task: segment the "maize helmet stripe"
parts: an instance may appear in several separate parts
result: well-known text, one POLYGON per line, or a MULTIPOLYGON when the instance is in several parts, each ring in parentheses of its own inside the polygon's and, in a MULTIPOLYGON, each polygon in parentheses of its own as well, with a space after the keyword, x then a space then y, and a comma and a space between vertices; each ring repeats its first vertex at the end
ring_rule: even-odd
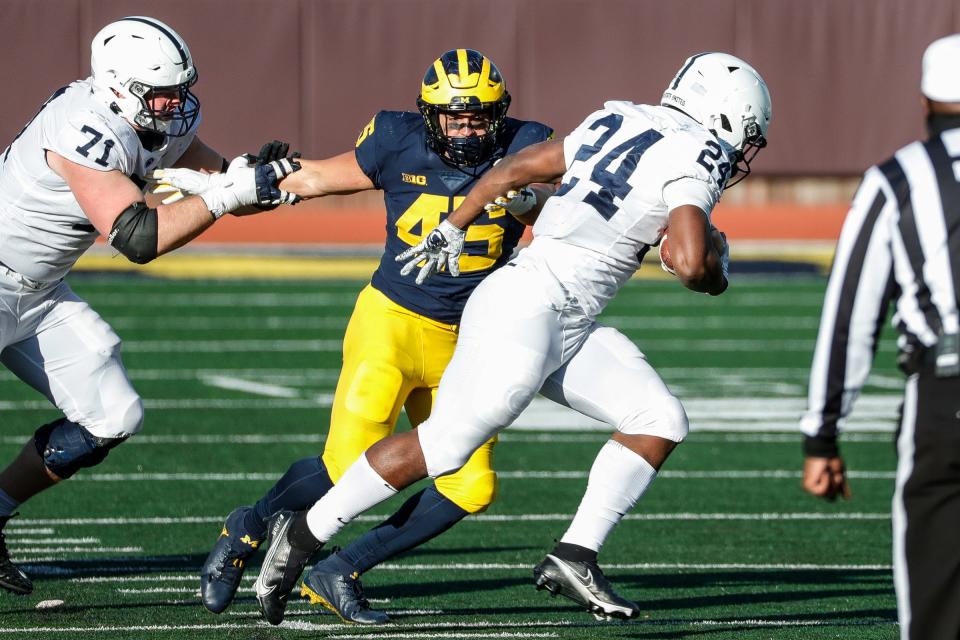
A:
POLYGON ((460 48, 445 52, 428 67, 423 79, 417 104, 424 117, 430 146, 440 155, 456 164, 466 166, 476 166, 492 156, 510 103, 510 97, 500 72, 492 61, 481 53, 471 49, 460 48), (485 113, 489 118, 490 125, 485 134, 472 137, 447 136, 439 121, 439 113, 485 113))

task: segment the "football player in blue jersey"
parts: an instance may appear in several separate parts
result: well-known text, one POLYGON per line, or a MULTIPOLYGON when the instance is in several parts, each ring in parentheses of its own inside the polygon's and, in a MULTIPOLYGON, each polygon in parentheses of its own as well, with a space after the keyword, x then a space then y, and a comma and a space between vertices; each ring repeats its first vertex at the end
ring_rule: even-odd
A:
MULTIPOLYGON (((269 520, 283 510, 303 510, 316 502, 369 446, 393 433, 402 407, 414 427, 428 417, 443 372, 454 351, 462 309, 475 286, 509 259, 524 230, 523 217, 530 223, 553 189, 547 185, 531 185, 486 214, 468 230, 458 278, 442 272, 419 287, 401 275, 395 256, 417 244, 462 202, 476 181, 503 156, 554 136, 545 125, 506 117, 511 100, 499 71, 489 58, 469 48, 444 52, 426 71, 417 103, 420 113, 380 111, 361 132, 354 150, 323 160, 300 160, 301 170, 285 179, 282 189, 306 198, 376 189, 384 191, 387 235, 385 250, 372 280, 360 293, 343 341, 343 361, 324 452, 295 462, 255 505, 238 507, 229 516, 201 571, 202 602, 211 612, 221 613, 232 601, 244 569, 266 537, 269 520)), ((389 620, 387 614, 369 608, 358 577, 378 563, 435 537, 466 516, 486 509, 496 497, 497 484, 491 461, 495 437, 480 448, 459 472, 441 478, 409 499, 396 514, 320 564, 312 583, 301 593, 352 623, 379 624, 389 620)), ((258 594, 266 619, 278 625, 284 610, 265 605, 258 594)), ((167 181, 177 184, 175 173, 167 181)))

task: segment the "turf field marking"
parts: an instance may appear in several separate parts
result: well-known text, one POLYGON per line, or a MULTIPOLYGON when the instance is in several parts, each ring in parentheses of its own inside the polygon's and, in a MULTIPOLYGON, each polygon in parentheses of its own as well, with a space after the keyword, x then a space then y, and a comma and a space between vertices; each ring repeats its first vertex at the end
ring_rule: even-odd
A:
MULTIPOLYGON (((123 346, 124 352, 151 353, 306 353, 341 353, 343 343, 337 339, 259 339, 242 339, 220 340, 125 340, 123 346)), ((762 339, 670 339, 650 338, 636 341, 641 350, 660 352, 709 352, 720 353, 749 351, 768 352, 783 351, 812 352, 815 340, 786 340, 778 338, 762 339)), ((882 352, 893 352, 896 346, 883 342, 878 349, 882 352)))
POLYGON ((18 537, 7 541, 7 546, 45 545, 43 544, 99 544, 101 539, 92 537, 70 538, 24 538, 19 536, 24 530, 18 529, 17 531, 18 537))
MULTIPOLYGON (((137 300, 138 308, 156 307, 167 308, 189 307, 193 311, 209 307, 235 307, 240 309, 252 307, 305 308, 319 307, 325 310, 331 306, 353 307, 357 298, 357 291, 338 293, 322 293, 313 291, 244 293, 218 292, 191 293, 182 291, 166 292, 161 290, 137 300)), ((780 308, 812 307, 811 315, 820 316, 816 312, 823 304, 823 294, 792 291, 737 293, 735 305, 739 308, 749 307, 780 308)), ((658 316, 662 316, 665 309, 680 307, 686 314, 692 310, 695 314, 704 307, 694 304, 699 301, 687 291, 655 291, 656 306, 652 307, 658 316)), ((118 307, 129 310, 131 300, 127 294, 97 292, 85 296, 94 307, 118 307)), ((651 291, 638 289, 633 291, 625 289, 618 294, 618 303, 630 302, 632 298, 635 305, 640 307, 649 306, 651 291)))
POLYGON ((57 547, 25 547, 16 549, 18 557, 31 554, 52 553, 92 553, 96 554, 111 553, 141 553, 144 551, 143 547, 134 546, 120 547, 100 547, 78 546, 69 547, 67 546, 61 546, 57 547))
MULTIPOLYGON (((804 563, 604 563, 602 568, 612 570, 739 570, 762 571, 829 571, 844 572, 849 571, 884 572, 892 570, 892 564, 826 564, 804 563)), ((523 563, 401 563, 387 562, 376 567, 388 571, 465 571, 506 570, 525 571, 531 569, 531 564, 523 563)), ((197 578, 194 573, 185 574, 95 576, 70 578, 69 582, 80 583, 102 584, 139 582, 148 583, 161 583, 196 582, 197 578)), ((245 583, 252 584, 256 579, 256 575, 249 575, 242 578, 245 583)), ((389 599, 376 599, 375 602, 389 602, 389 599)), ((95 571, 97 567, 88 567, 84 571, 95 571)), ((243 588, 245 592, 253 592, 251 588, 243 588)))
POLYGON ((279 398, 296 398, 300 396, 298 389, 260 382, 255 382, 235 377, 218 375, 200 377, 205 384, 218 388, 248 392, 253 394, 279 398))
POLYGON ((342 342, 338 340, 305 340, 287 339, 267 340, 257 339, 249 340, 235 339, 233 340, 139 340, 124 341, 123 348, 125 352, 155 353, 211 353, 266 352, 271 353, 335 352, 339 353, 342 349, 342 342))
MULTIPOLYGON (((232 482, 266 481, 274 480, 280 475, 280 471, 273 473, 252 473, 248 472, 226 473, 88 473, 76 476, 74 481, 103 482, 179 481, 232 482)), ((664 470, 657 475, 663 478, 686 479, 793 479, 802 477, 801 471, 793 470, 664 470)), ((582 479, 588 477, 588 470, 546 470, 544 471, 497 471, 500 479, 582 479)), ((887 480, 895 477, 895 471, 851 471, 846 474, 852 478, 872 480, 887 480)))
MULTIPOLYGON (((214 434, 148 435, 141 433, 124 444, 125 448, 136 445, 198 444, 220 445, 225 444, 322 444, 327 439, 324 434, 244 434, 226 435, 214 434)), ((521 429, 512 433, 508 431, 500 436, 500 442, 520 443, 603 443, 609 434, 605 432, 583 433, 557 433, 547 429, 521 429), (542 431, 540 433, 523 433, 517 431, 542 431)), ((718 443, 781 443, 796 444, 801 437, 796 430, 791 433, 743 433, 697 432, 685 441, 686 445, 718 443)), ((890 443, 890 437, 884 433, 846 433, 843 438, 844 443, 890 443)), ((20 436, 0 436, 0 444, 11 445, 21 445, 30 435, 26 434, 20 436)))
MULTIPOLYGON (((722 521, 732 520, 753 521, 809 521, 832 520, 865 521, 890 519, 890 513, 855 512, 715 513, 676 512, 667 513, 628 514, 623 519, 639 521, 722 521)), ((95 518, 21 518, 19 525, 49 525, 72 526, 98 525, 105 526, 142 525, 161 525, 222 523, 226 517, 226 514, 217 516, 175 517, 95 518)), ((566 521, 572 517, 569 513, 544 513, 540 514, 523 514, 507 515, 484 514, 468 516, 466 522, 511 522, 566 521)), ((361 522, 381 522, 384 515, 364 515, 355 519, 361 522)), ((17 530, 12 521, 9 525, 11 533, 17 530)))
MULTIPOLYGON (((346 328, 348 319, 345 315, 275 316, 239 316, 223 317, 214 314, 207 316, 178 316, 174 325, 165 317, 134 315, 110 315, 110 324, 117 330, 132 329, 163 329, 166 333, 191 332, 201 330, 232 330, 255 329, 288 331, 293 330, 342 330, 346 328)), ((801 317, 786 314, 766 316, 724 315, 700 317, 644 316, 602 316, 601 323, 623 330, 641 330, 672 331, 740 329, 747 330, 815 330, 819 324, 819 317, 801 317)))
MULTIPOLYGON (((152 308, 159 307, 165 309, 187 307, 193 310, 210 307, 214 308, 231 307, 241 308, 258 307, 302 308, 321 308, 326 309, 331 306, 352 307, 356 301, 356 293, 346 294, 332 294, 309 292, 281 293, 248 293, 244 294, 209 292, 203 293, 179 293, 167 294, 158 292, 153 295, 139 297, 136 304, 138 308, 152 308)), ((108 293, 89 295, 89 301, 95 307, 118 307, 130 309, 130 297, 125 294, 108 293)))

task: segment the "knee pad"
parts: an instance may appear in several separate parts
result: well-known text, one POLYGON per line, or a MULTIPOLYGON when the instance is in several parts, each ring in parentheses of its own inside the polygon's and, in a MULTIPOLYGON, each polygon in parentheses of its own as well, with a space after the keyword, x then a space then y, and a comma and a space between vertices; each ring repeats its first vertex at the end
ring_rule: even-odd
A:
POLYGON ((492 469, 485 469, 480 471, 465 473, 460 472, 440 477, 434 481, 438 492, 468 513, 477 513, 485 511, 496 498, 498 491, 498 482, 497 475, 492 469))
POLYGON ((634 413, 630 415, 618 425, 618 431, 628 435, 650 435, 660 437, 675 442, 682 442, 686 437, 689 430, 689 424, 687 416, 679 399, 671 395, 663 398, 650 407, 634 413))
POLYGON ((111 449, 125 440, 127 436, 116 438, 103 438, 95 436, 82 426, 63 418, 42 426, 34 433, 34 442, 38 453, 42 458, 47 469, 61 479, 69 478, 80 469, 95 466, 104 460, 111 449))

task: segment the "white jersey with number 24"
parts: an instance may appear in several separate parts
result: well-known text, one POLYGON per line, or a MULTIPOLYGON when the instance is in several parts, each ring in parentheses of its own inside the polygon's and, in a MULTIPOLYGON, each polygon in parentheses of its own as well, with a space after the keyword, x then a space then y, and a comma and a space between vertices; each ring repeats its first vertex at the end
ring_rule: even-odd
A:
POLYGON ((700 207, 708 218, 730 174, 730 150, 690 117, 672 108, 612 101, 590 116, 564 139, 564 152, 567 169, 560 188, 547 202, 534 227, 534 240, 519 258, 545 262, 563 286, 577 296, 585 312, 595 317, 636 270, 650 245, 657 243, 666 227, 669 211, 687 203, 700 207))

